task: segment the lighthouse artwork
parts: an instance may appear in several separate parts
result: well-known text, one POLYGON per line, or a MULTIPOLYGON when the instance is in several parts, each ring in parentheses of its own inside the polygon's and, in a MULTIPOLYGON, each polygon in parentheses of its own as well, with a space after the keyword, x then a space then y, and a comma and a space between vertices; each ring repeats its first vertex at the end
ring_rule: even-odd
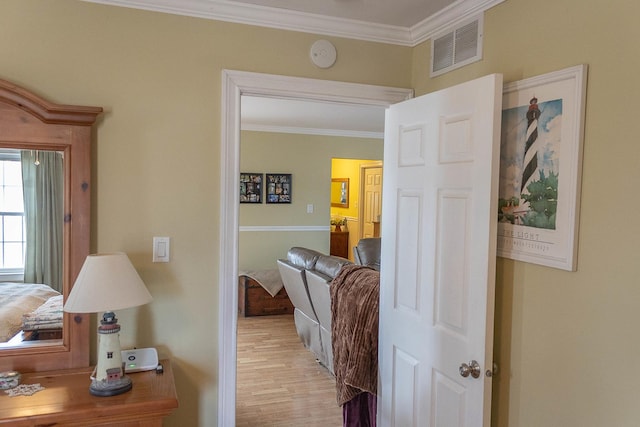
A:
POLYGON ((579 198, 586 89, 586 66, 582 65, 507 84, 503 89, 499 182, 497 217, 498 228, 497 251, 499 256, 570 270, 575 269, 579 198))
POLYGON ((560 162, 559 158, 562 126, 562 99, 540 101, 536 96, 532 96, 528 104, 503 111, 503 129, 501 145, 501 168, 502 174, 500 184, 498 221, 537 228, 556 229, 556 219, 560 162))
POLYGON ((536 143, 538 139, 538 120, 540 116, 540 111, 538 105, 538 101, 535 97, 530 100, 528 110, 526 114, 527 120, 527 129, 525 141, 523 167, 524 169, 521 181, 521 193, 530 184, 533 179, 533 175, 537 168, 537 147, 536 143))

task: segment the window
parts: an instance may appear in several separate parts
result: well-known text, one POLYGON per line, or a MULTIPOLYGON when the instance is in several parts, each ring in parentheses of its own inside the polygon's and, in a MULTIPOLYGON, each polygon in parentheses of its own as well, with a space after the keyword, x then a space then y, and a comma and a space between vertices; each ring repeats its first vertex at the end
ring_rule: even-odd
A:
POLYGON ((19 150, 9 150, 1 149, 0 154, 0 273, 17 273, 23 271, 26 243, 26 236, 24 214, 20 154, 19 150))

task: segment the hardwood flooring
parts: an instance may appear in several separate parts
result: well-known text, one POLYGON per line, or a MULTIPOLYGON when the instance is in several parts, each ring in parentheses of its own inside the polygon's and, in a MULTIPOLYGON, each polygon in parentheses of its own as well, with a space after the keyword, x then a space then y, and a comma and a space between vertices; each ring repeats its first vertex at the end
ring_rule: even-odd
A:
POLYGON ((328 370, 317 362, 310 351, 304 347, 297 335, 292 315, 277 315, 273 316, 238 317, 236 427, 337 427, 342 426, 342 408, 336 404, 335 380, 328 370))

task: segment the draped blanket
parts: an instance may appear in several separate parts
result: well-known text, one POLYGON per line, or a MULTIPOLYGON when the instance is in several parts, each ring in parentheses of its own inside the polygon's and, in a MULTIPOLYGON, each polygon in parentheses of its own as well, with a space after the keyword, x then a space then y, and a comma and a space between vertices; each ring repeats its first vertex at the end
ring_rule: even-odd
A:
POLYGON ((270 270, 244 270, 239 272, 239 276, 246 276, 253 279, 258 283, 274 298, 283 287, 283 285, 279 271, 276 269, 272 269, 270 270))
POLYGON ((362 392, 377 394, 378 360, 378 319, 379 297, 379 272, 364 266, 348 264, 344 266, 332 282, 330 287, 332 324, 332 339, 334 362, 334 370, 336 377, 337 403, 341 406, 362 392))

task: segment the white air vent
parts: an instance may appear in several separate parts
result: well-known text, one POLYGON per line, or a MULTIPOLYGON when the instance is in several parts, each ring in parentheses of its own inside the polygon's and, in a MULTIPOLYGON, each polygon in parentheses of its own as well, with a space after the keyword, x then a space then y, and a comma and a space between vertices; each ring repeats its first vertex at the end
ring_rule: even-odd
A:
POLYGON ((482 15, 470 21, 465 21, 454 28, 450 28, 432 37, 431 56, 431 71, 430 76, 434 77, 449 71, 480 60, 482 57, 482 15))

